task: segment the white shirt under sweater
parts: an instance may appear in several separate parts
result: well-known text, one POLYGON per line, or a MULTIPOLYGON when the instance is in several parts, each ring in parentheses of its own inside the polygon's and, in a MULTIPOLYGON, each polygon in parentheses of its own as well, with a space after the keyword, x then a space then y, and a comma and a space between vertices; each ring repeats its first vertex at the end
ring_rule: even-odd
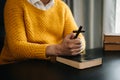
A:
POLYGON ((54 4, 54 0, 50 0, 50 2, 46 5, 43 4, 42 1, 38 0, 28 0, 28 2, 29 2, 34 6, 39 9, 43 10, 47 10, 53 6, 54 4))

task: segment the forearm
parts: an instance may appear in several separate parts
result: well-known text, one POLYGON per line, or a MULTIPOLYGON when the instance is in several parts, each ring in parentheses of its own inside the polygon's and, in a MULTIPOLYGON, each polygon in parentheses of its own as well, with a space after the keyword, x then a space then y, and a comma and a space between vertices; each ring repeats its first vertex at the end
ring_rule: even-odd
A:
POLYGON ((45 51, 48 44, 43 44, 33 43, 21 41, 17 42, 19 41, 17 41, 13 43, 14 42, 10 41, 8 43, 9 50, 11 54, 16 60, 23 59, 30 59, 28 58, 35 59, 45 59, 46 57, 45 51))

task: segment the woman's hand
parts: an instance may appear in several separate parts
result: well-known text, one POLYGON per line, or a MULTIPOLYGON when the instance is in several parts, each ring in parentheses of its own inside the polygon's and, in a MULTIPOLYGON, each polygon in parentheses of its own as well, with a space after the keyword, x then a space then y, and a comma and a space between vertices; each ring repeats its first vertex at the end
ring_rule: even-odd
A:
POLYGON ((59 50, 58 55, 76 55, 80 53, 81 49, 81 42, 79 38, 73 39, 75 35, 73 34, 75 33, 70 33, 72 34, 67 35, 64 39, 61 44, 58 45, 58 50, 57 48, 58 52, 59 50))
POLYGON ((82 42, 80 38, 78 38, 74 39, 74 35, 75 37, 74 33, 70 33, 72 34, 67 35, 60 44, 55 45, 51 45, 47 47, 46 51, 46 55, 57 55, 55 56, 62 55, 66 55, 70 56, 71 55, 75 55, 80 54, 80 53, 84 48, 81 42, 82 42))

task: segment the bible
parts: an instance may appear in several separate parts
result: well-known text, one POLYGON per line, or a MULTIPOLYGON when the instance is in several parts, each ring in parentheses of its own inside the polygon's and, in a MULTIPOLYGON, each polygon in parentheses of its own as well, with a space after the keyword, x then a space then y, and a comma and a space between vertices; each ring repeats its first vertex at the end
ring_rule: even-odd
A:
POLYGON ((93 67, 98 66, 102 64, 102 58, 103 50, 99 49, 88 49, 90 50, 86 50, 84 55, 69 56, 58 56, 56 57, 56 61, 70 66, 78 69, 84 69, 93 67))

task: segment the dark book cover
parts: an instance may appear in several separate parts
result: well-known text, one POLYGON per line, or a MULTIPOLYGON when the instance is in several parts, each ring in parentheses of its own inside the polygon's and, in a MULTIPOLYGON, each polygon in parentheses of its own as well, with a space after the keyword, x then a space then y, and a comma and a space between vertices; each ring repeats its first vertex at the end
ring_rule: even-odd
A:
POLYGON ((57 61, 71 66, 76 68, 81 69, 87 68, 95 66, 102 64, 102 62, 103 50, 98 48, 96 49, 90 49, 86 50, 84 55, 69 56, 58 56, 56 59, 57 61))

